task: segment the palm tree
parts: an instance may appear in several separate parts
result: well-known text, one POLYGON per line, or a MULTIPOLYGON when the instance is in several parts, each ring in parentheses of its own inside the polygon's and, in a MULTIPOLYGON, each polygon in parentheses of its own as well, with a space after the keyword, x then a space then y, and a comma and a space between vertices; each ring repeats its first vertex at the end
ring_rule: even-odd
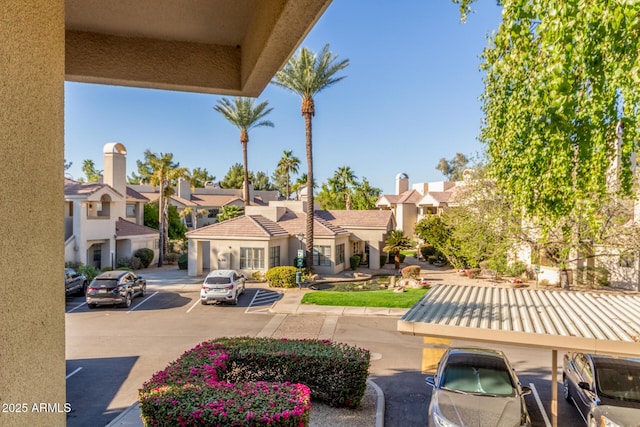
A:
POLYGON ((195 209, 191 207, 187 207, 182 210, 179 213, 180 218, 183 220, 186 227, 186 216, 192 216, 193 229, 197 229, 197 222, 198 218, 208 214, 208 211, 205 209, 195 209))
POLYGON ((357 178, 349 166, 342 166, 337 169, 334 175, 332 182, 335 188, 336 192, 344 198, 346 210, 351 210, 352 204, 352 192, 350 186, 358 186, 357 178))
POLYGON ((313 271, 313 245, 314 203, 313 184, 312 131, 312 119, 315 114, 315 108, 314 95, 342 80, 345 76, 336 77, 335 74, 348 66, 348 59, 336 62, 337 56, 331 54, 328 43, 318 55, 305 48, 301 49, 298 54, 293 56, 275 76, 273 83, 290 91, 300 96, 302 101, 301 113, 305 121, 306 138, 307 176, 307 197, 308 202, 306 228, 306 256, 307 264, 313 271))
POLYGON ((289 200, 290 194, 290 173, 298 173, 298 170, 300 162, 299 158, 292 155, 292 150, 284 150, 283 155, 278 163, 278 172, 285 174, 286 196, 286 200, 289 200))
POLYGON ((386 252, 394 254, 394 264, 396 269, 399 269, 400 265, 400 251, 413 248, 415 244, 410 238, 405 235, 403 231, 395 230, 391 230, 389 237, 385 241, 386 246, 382 249, 386 252))
POLYGON ((214 108, 219 113, 232 124, 240 129, 240 142, 242 146, 243 155, 244 177, 244 193, 243 197, 245 205, 250 205, 249 194, 249 179, 247 153, 247 147, 249 140, 248 132, 251 128, 264 126, 271 127, 275 126, 270 120, 261 120, 272 111, 272 108, 267 108, 268 102, 266 101, 254 106, 255 100, 251 98, 240 97, 236 97, 233 102, 226 98, 222 98, 214 108))
POLYGON ((168 204, 166 200, 174 192, 171 187, 171 183, 176 181, 180 177, 188 177, 188 170, 183 167, 179 167, 179 163, 173 163, 173 153, 161 154, 152 153, 150 150, 146 150, 144 154, 146 161, 146 165, 150 173, 150 181, 151 185, 159 187, 159 228, 160 234, 158 267, 163 266, 163 258, 167 251, 168 241, 168 204))
POLYGON ((217 214, 217 221, 222 222, 242 215, 243 210, 237 206, 233 205, 228 205, 222 207, 221 211, 217 214))

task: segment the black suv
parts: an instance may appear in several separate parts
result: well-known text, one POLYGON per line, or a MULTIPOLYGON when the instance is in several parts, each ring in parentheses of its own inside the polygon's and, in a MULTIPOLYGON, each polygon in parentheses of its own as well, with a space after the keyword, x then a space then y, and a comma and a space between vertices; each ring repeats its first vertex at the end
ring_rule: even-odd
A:
POLYGON ((133 298, 137 296, 144 296, 146 291, 146 281, 132 272, 115 270, 101 273, 100 275, 96 276, 87 289, 86 296, 86 301, 89 308, 94 308, 98 305, 119 305, 123 307, 130 307, 133 298))

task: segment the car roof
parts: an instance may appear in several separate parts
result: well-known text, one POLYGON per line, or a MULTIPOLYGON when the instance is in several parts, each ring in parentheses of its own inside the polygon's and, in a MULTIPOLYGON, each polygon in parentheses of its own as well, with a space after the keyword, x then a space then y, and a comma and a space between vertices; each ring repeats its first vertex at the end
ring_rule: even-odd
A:
POLYGON ((498 350, 482 348, 470 347, 452 347, 448 350, 450 355, 462 355, 466 354, 473 355, 492 356, 494 357, 505 358, 503 351, 498 350))
POLYGON ((208 277, 221 277, 219 276, 227 277, 236 273, 235 270, 224 269, 220 269, 218 270, 214 270, 210 272, 207 276, 208 277))
POLYGON ((593 361, 594 365, 598 366, 600 363, 610 365, 614 364, 625 365, 633 364, 634 365, 640 365, 640 359, 618 357, 609 355, 597 354, 593 354, 583 353, 593 361))
POLYGON ((118 279, 127 274, 132 273, 132 272, 124 270, 111 270, 113 271, 108 271, 100 273, 96 278, 97 279, 118 279))

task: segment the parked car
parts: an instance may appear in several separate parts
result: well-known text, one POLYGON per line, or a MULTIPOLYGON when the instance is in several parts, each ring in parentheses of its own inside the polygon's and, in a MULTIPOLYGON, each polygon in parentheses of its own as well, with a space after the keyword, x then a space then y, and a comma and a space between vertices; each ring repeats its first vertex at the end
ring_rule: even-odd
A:
POLYGON ((640 360, 620 358, 608 356, 583 353, 566 353, 563 359, 563 394, 565 399, 574 404, 589 427, 640 427, 640 360))
POLYGON ((236 305, 238 301, 238 296, 245 293, 245 276, 240 274, 233 270, 213 270, 208 274, 203 283, 200 294, 201 302, 204 305, 214 302, 227 302, 236 305))
POLYGON ((428 413, 430 427, 454 427, 463 426, 486 427, 531 427, 531 421, 525 403, 524 396, 531 393, 531 388, 521 385, 515 371, 501 351, 476 348, 448 348, 440 359, 435 376, 428 376, 425 381, 433 387, 428 413))
POLYGON ((146 291, 146 280, 132 272, 128 271, 115 270, 101 273, 93 280, 87 289, 86 296, 86 301, 89 308, 94 308, 98 305, 120 305, 123 307, 130 307, 134 297, 139 296, 144 296, 146 291))
POLYGON ((85 294, 88 282, 86 277, 82 274, 77 272, 73 269, 69 268, 65 268, 65 291, 66 295, 81 294, 85 294))

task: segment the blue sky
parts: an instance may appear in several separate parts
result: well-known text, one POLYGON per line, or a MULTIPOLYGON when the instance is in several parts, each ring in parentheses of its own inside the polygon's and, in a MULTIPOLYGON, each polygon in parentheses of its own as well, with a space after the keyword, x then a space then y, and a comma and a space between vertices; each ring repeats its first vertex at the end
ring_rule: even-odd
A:
MULTIPOLYGON (((458 151, 469 156, 482 150, 478 137, 482 113, 478 99, 483 89, 479 55, 487 43, 487 35, 498 27, 501 9, 491 0, 477 2, 473 13, 465 24, 460 24, 457 6, 448 0, 407 0, 400 2, 376 0, 335 0, 301 44, 318 53, 327 42, 340 59, 349 58, 350 64, 343 73, 347 78, 317 95, 313 126, 314 168, 317 183, 325 182, 339 166, 350 166, 359 178, 365 177, 385 193, 394 193, 394 176, 400 172, 408 173, 411 183, 444 180, 435 168, 440 158, 451 159, 458 151)), ((74 163, 67 172, 75 178, 82 177, 81 165, 84 159, 90 159, 102 170, 102 148, 106 142, 121 142, 127 147, 127 174, 136 171, 135 160, 142 160, 145 149, 158 153, 173 153, 175 161, 188 168, 204 167, 220 181, 231 165, 243 162, 238 130, 212 109, 220 96, 67 82, 65 86, 65 159, 74 163)), ((268 117, 276 127, 254 129, 249 133, 248 169, 272 174, 284 150, 292 150, 301 161, 301 173, 306 170, 304 121, 300 114, 300 98, 284 89, 269 84, 258 99, 267 101, 274 110, 268 117)))

